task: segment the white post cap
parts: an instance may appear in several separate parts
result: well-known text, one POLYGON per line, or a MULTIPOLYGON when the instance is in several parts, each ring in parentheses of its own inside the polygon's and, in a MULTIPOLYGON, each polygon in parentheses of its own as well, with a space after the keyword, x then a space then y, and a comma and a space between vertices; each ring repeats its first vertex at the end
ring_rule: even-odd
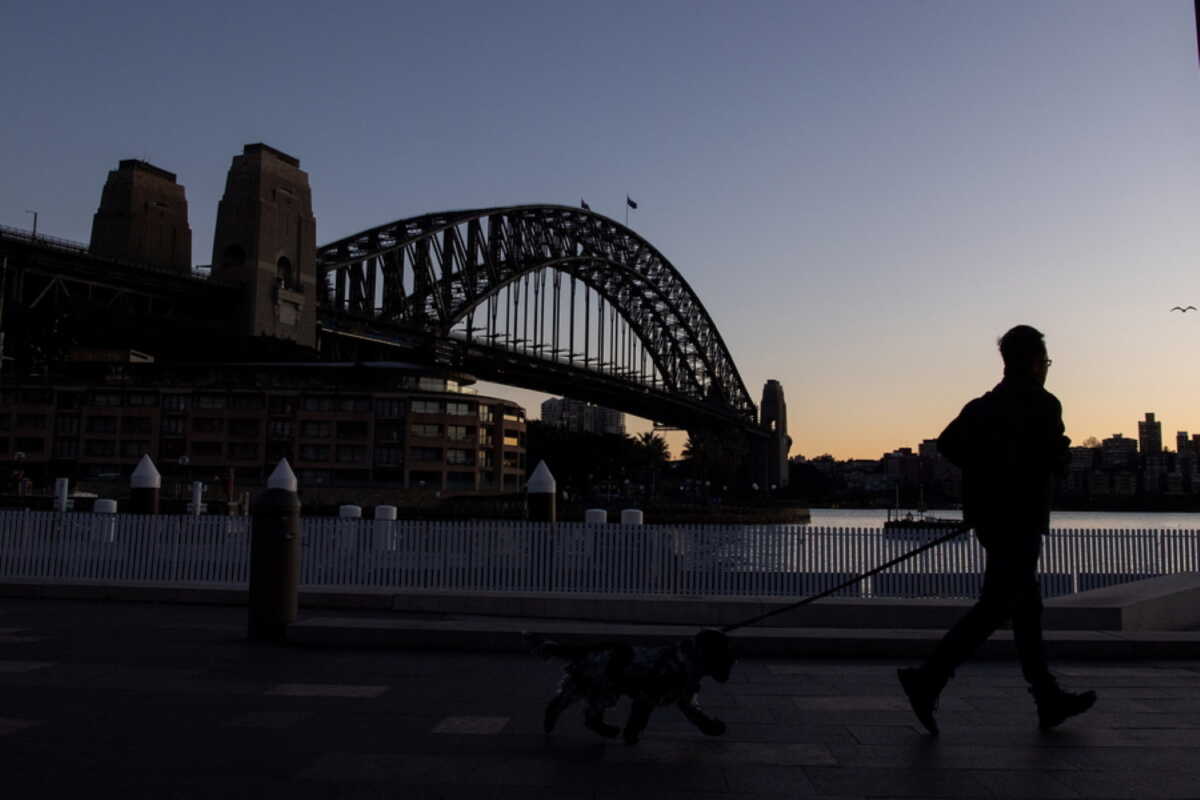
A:
POLYGON ((360 505, 347 504, 339 506, 339 517, 345 519, 358 519, 362 517, 362 509, 360 505))
POLYGON ((161 489, 161 475, 147 453, 141 459, 130 476, 130 488, 135 489, 161 489))
POLYGON ((117 501, 112 499, 95 499, 93 507, 93 513, 117 514, 117 501))
POLYGON ((531 494, 553 494, 556 490, 556 482, 549 470, 544 461, 539 462, 527 484, 527 492, 531 494))
POLYGON ((585 510, 585 523, 590 524, 607 524, 607 510, 602 508, 594 508, 585 510))
POLYGON ((381 520, 393 521, 397 520, 397 507, 393 505, 376 505, 374 512, 374 519, 381 520))
POLYGON ((639 509, 625 509, 621 511, 621 525, 643 525, 643 512, 639 509))
POLYGON ((298 486, 296 477, 286 458, 282 458, 278 463, 276 467, 267 480, 267 488, 279 488, 293 493, 297 491, 298 486))

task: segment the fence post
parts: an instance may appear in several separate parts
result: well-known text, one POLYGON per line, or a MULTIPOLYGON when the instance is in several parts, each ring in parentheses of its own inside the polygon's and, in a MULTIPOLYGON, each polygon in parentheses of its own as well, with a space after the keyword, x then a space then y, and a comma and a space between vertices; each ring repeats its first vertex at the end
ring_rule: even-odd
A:
POLYGON ((625 509, 621 511, 621 525, 643 525, 643 512, 639 509, 625 509))
POLYGON ((598 509, 587 509, 585 512, 585 524, 607 524, 607 510, 602 508, 598 509))
POLYGON ((530 521, 552 523, 556 521, 556 482, 544 461, 539 462, 527 484, 527 500, 528 516, 530 521))
POLYGON ((300 504, 296 478, 286 459, 282 459, 268 480, 266 489, 256 497, 252 510, 253 518, 250 560, 248 637, 257 640, 281 641, 285 639, 287 626, 296 619, 298 611, 298 588, 301 548, 300 504))
POLYGON ((157 514, 159 510, 159 498, 161 483, 161 476, 148 454, 142 457, 130 477, 130 509, 133 513, 148 514, 157 514))
POLYGON ((98 540, 104 542, 111 543, 115 541, 115 532, 117 508, 117 501, 110 499, 98 499, 93 502, 93 512, 96 516, 98 540))
POLYGON ((56 478, 54 492, 54 511, 61 513, 67 511, 71 506, 69 499, 69 478, 56 478))
POLYGON ((396 550, 395 533, 395 522, 398 516, 396 506, 390 505, 376 505, 374 511, 374 550, 396 550))
POLYGON ((204 483, 200 481, 194 481, 192 484, 192 493, 191 491, 192 500, 188 507, 189 513, 194 516, 200 516, 206 509, 206 505, 203 501, 204 483))

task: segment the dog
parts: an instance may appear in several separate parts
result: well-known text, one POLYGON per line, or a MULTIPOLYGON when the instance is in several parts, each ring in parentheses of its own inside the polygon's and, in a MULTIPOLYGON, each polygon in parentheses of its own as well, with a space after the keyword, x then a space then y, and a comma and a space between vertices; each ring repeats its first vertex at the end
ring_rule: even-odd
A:
POLYGON ((709 675, 722 684, 728 680, 736 658, 730 641, 722 631, 705 628, 694 636, 671 645, 652 647, 613 643, 590 645, 564 644, 527 632, 522 635, 533 653, 545 659, 559 658, 567 661, 558 690, 545 707, 544 730, 549 735, 563 711, 578 700, 586 700, 585 726, 600 736, 612 739, 621 733, 626 744, 637 744, 655 706, 676 704, 687 719, 706 735, 719 737, 727 729, 723 722, 705 713, 697 702, 701 679, 709 675), (631 698, 631 709, 623 730, 604 721, 604 715, 623 695, 631 698))

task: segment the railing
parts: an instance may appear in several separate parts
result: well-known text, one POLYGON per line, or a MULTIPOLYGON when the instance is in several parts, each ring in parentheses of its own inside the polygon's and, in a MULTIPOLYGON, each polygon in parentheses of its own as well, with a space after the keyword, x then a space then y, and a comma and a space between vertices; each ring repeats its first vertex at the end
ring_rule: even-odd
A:
MULTIPOLYGON (((308 518, 303 523, 301 585, 474 592, 574 592, 692 596, 801 596, 828 588, 918 546, 923 534, 890 537, 879 530, 785 525, 762 526, 666 525, 629 526, 485 521, 451 522, 385 521, 308 518)), ((0 510, 0 577, 245 585, 248 579, 250 519, 237 517, 147 516, 0 510)), ((1056 530, 1046 539, 1041 564, 1043 595, 1054 596, 1165 574, 1200 571, 1200 530, 1056 530)), ((973 597, 979 590, 984 557, 972 535, 965 535, 841 591, 851 597, 973 597)))

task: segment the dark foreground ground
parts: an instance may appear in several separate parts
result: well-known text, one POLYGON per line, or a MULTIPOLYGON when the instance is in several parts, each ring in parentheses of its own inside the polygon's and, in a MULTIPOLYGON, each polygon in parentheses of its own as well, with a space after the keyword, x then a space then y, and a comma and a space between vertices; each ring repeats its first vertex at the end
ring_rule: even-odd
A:
POLYGON ((522 655, 300 648, 253 645, 244 640, 244 612, 238 608, 12 600, 0 606, 0 796, 12 798, 108 797, 303 798, 688 798, 812 797, 1099 798, 1200 797, 1200 661, 1058 663, 1065 684, 1098 690, 1102 699, 1092 712, 1049 734, 1037 732, 1033 709, 1013 663, 981 662, 964 669, 943 700, 939 740, 921 734, 894 680, 895 663, 860 660, 753 660, 740 662, 729 685, 707 687, 704 706, 730 724, 726 737, 706 739, 669 708, 657 712, 641 744, 631 747, 599 739, 582 728, 579 713, 570 710, 550 738, 540 731, 542 707, 557 681, 558 667, 522 655))

